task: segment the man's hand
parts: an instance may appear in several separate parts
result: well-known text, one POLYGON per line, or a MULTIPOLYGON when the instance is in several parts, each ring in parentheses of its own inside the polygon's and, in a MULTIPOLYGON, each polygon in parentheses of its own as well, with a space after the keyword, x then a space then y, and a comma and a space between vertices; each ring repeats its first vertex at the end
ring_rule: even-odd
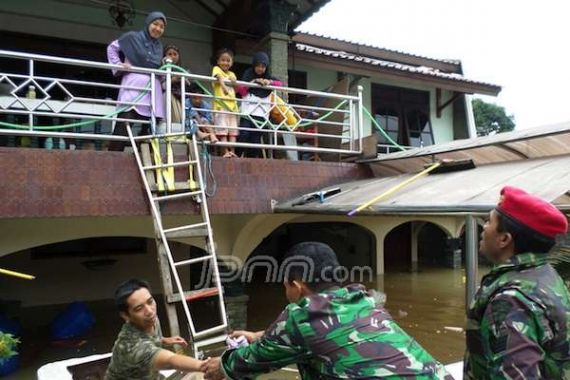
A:
POLYGON ((240 336, 244 336, 247 340, 250 344, 251 343, 263 336, 264 331, 253 332, 244 330, 234 330, 230 335, 231 336, 229 337, 236 338, 240 336))
POLYGON ((176 344, 181 345, 185 347, 189 346, 185 339, 179 336, 174 336, 172 337, 163 337, 161 342, 163 345, 167 345, 171 346, 176 344))
POLYGON ((220 357, 216 357, 212 358, 209 358, 202 363, 200 370, 205 373, 204 378, 206 380, 217 380, 224 379, 225 377, 221 369, 221 361, 220 357))

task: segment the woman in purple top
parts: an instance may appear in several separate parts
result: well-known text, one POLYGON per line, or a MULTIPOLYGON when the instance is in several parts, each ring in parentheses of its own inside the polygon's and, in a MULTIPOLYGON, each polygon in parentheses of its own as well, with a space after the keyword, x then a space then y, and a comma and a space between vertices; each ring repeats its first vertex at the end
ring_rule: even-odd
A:
MULTIPOLYGON (((152 12, 145 18, 145 29, 137 32, 133 31, 125 33, 118 39, 110 43, 107 48, 107 55, 109 63, 122 65, 126 70, 132 66, 155 69, 160 68, 162 56, 162 45, 159 39, 163 34, 166 24, 166 16, 160 12, 152 12), (121 60, 121 53, 125 60, 121 60)), ((136 102, 137 104, 118 114, 119 118, 147 120, 152 116, 150 88, 142 98, 137 99, 143 90, 139 90, 149 86, 151 78, 149 74, 136 73, 118 70, 113 70, 114 76, 121 76, 121 86, 118 97, 119 107, 124 108, 129 105, 121 104, 121 102, 136 102), (134 86, 139 89, 130 89, 134 86)), ((155 92, 154 113, 155 118, 164 118, 164 101, 159 79, 156 77, 154 85, 155 92)), ((114 135, 127 136, 126 122, 117 122, 113 132, 114 135)), ((119 141, 112 141, 109 146, 109 150, 122 151, 125 146, 125 142, 119 141)), ((144 124, 141 133, 149 134, 148 124, 144 124)))

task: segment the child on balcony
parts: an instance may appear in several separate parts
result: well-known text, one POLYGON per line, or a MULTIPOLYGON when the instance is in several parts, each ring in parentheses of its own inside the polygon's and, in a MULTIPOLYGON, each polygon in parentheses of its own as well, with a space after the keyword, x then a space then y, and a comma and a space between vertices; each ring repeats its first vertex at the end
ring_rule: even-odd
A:
MULTIPOLYGON (((123 66, 126 71, 132 66, 145 68, 156 69, 160 67, 163 52, 162 45, 159 39, 163 35, 166 24, 166 16, 160 12, 151 12, 145 20, 145 28, 137 32, 132 31, 124 34, 109 44, 107 48, 107 55, 109 63, 123 66), (124 61, 121 60, 121 53, 124 57, 124 61)), ((113 74, 121 77, 121 86, 118 97, 119 107, 122 111, 117 116, 118 118, 144 120, 148 120, 153 113, 158 118, 164 118, 164 101, 159 80, 155 80, 154 86, 155 90, 155 102, 151 108, 151 90, 132 89, 132 87, 143 88, 150 87, 151 75, 119 70, 113 70, 113 74), (129 104, 137 102, 134 106, 129 104)), ((127 136, 126 122, 117 122, 112 134, 127 136)), ((122 151, 125 145, 124 141, 112 141, 109 146, 109 150, 122 151)), ((141 133, 149 134, 148 124, 144 124, 141 133)))
POLYGON ((212 144, 219 142, 212 124, 213 124, 213 119, 211 110, 212 108, 210 102, 202 96, 204 93, 197 83, 192 83, 188 90, 190 94, 190 99, 186 99, 186 117, 194 120, 198 125, 198 129, 197 134, 199 139, 208 139, 212 144))
MULTIPOLYGON (((216 128, 216 134, 221 142, 226 142, 235 143, 239 133, 238 128, 238 119, 237 112, 239 111, 233 84, 236 80, 236 76, 230 69, 233 64, 233 52, 226 48, 219 49, 215 56, 215 66, 213 67, 212 76, 218 79, 213 83, 213 87, 215 99, 213 107, 214 111, 214 121, 216 128), (226 80, 232 81, 232 84, 226 84, 226 80)), ((234 147, 225 147, 225 152, 223 157, 237 157, 234 151, 234 147)))
MULTIPOLYGON (((171 123, 182 123, 182 101, 181 76, 175 75, 171 75, 171 123)), ((170 63, 178 66, 182 66, 181 61, 179 48, 174 45, 168 45, 164 50, 163 58, 162 60, 163 64, 170 63)), ((161 81, 163 90, 166 94, 166 77, 162 77, 161 81)), ((185 91, 187 92, 190 84, 189 80, 185 79, 185 91)), ((173 69, 172 72, 180 72, 177 70, 173 69)))
MULTIPOLYGON (((272 90, 265 88, 238 86, 237 90, 243 100, 241 107, 241 111, 244 116, 241 121, 241 125, 245 128, 262 128, 266 124, 269 112, 272 107, 270 97, 272 90)), ((248 68, 243 74, 242 81, 255 83, 264 86, 282 86, 282 82, 276 78, 272 76, 269 68, 270 64, 269 57, 265 52, 257 52, 254 56, 252 62, 252 67, 248 68)), ((239 142, 260 144, 263 132, 251 130, 241 130, 239 142)), ((243 155, 251 157, 261 157, 261 151, 258 149, 243 149, 243 155)), ((268 142, 268 135, 264 140, 268 142)))

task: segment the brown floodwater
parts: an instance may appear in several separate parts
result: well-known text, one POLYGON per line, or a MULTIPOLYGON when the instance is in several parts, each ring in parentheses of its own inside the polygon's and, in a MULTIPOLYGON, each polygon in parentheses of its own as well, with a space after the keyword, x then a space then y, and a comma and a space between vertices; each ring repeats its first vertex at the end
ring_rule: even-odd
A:
MULTIPOLYGON (((402 272, 394 272, 374 277, 372 281, 364 283, 369 287, 385 292, 387 296, 386 307, 400 326, 412 336, 440 362, 447 364, 462 360, 465 347, 465 337, 463 331, 456 331, 465 327, 465 271, 460 269, 434 268, 421 268, 418 273, 402 272)), ((286 304, 283 286, 275 284, 270 285, 256 283, 248 286, 247 292, 250 297, 248 308, 248 328, 255 330, 264 329, 276 318, 286 304)), ((478 271, 480 275, 487 270, 481 267, 478 271)))

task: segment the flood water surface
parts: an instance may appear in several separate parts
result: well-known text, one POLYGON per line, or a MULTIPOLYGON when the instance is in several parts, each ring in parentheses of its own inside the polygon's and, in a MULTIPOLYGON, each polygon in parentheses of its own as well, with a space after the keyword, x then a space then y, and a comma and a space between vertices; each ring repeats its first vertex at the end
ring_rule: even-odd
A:
MULTIPOLYGON (((412 336, 439 361, 446 364, 462 360, 465 347, 465 338, 463 330, 465 323, 465 296, 464 271, 441 268, 422 268, 418 273, 396 272, 378 276, 365 283, 367 287, 386 292, 387 298, 386 307, 400 326, 412 336)), ((256 330, 265 329, 278 315, 287 303, 282 285, 250 284, 247 290, 250 299, 248 307, 248 328, 256 330)))

